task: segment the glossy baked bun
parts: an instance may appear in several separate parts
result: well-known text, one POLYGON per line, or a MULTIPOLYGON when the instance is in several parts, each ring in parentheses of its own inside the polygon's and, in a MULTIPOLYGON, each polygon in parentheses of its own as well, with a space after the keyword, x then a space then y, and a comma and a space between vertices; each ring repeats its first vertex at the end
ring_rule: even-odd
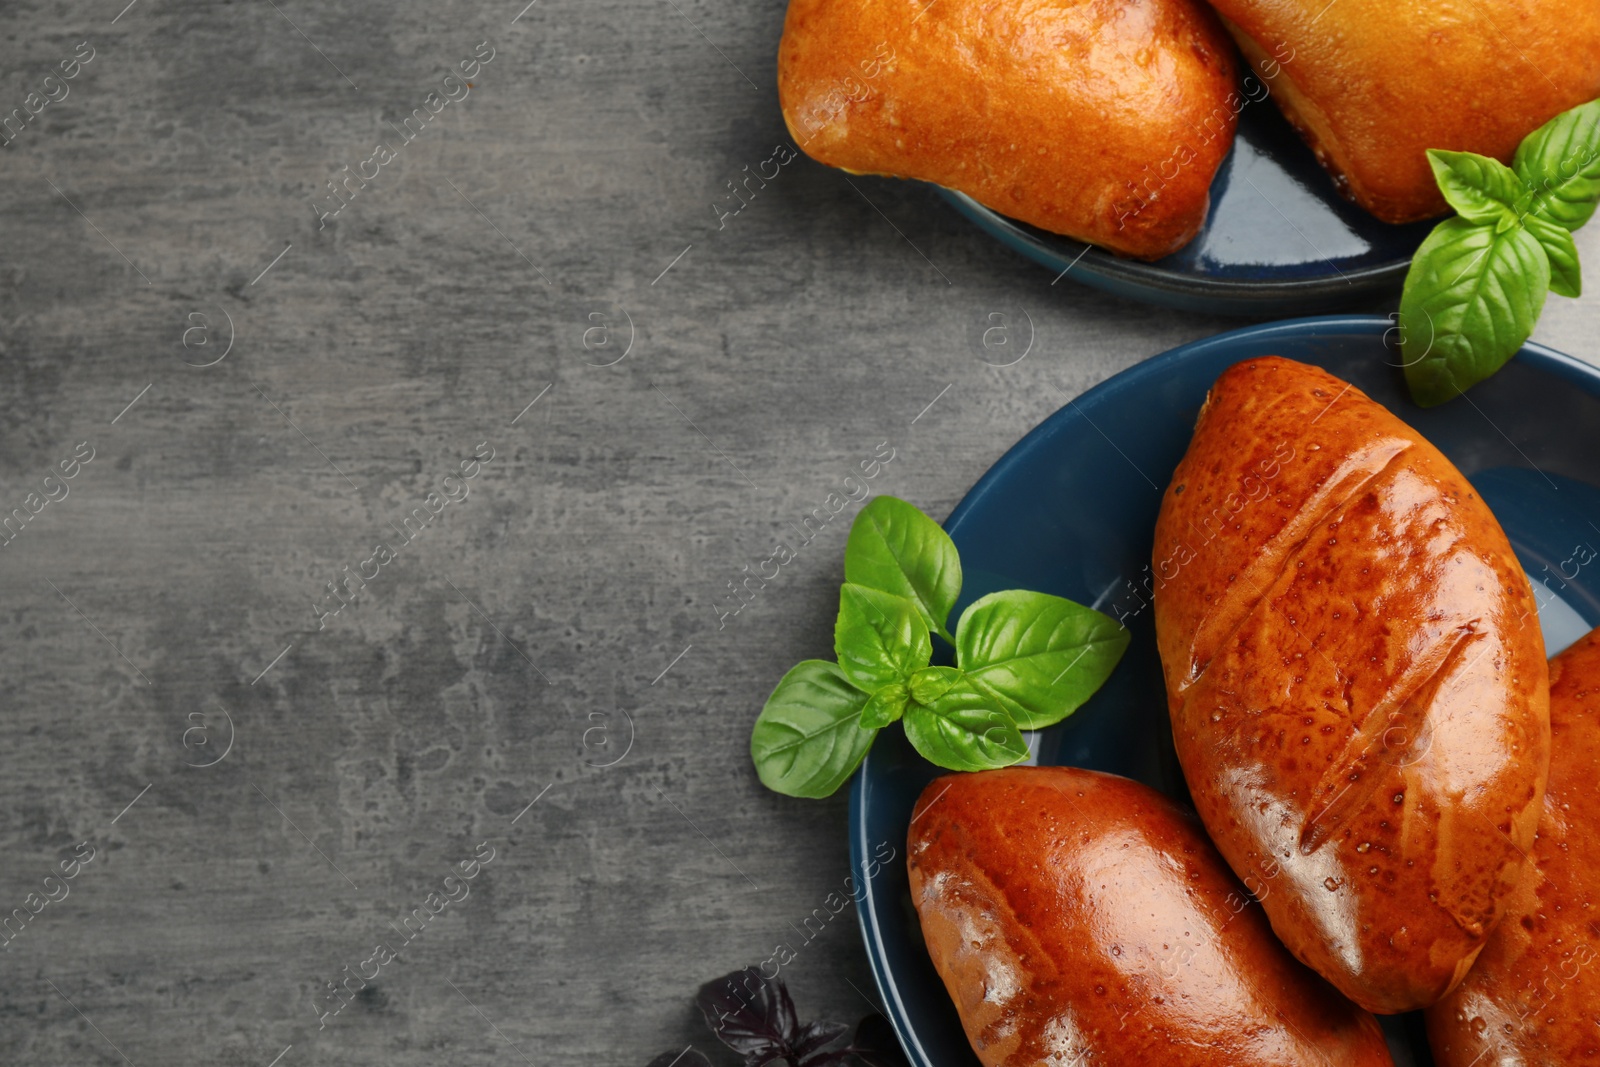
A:
POLYGON ((1392 1062, 1374 1018, 1345 1001, 1276 942, 1260 910, 1226 868, 1193 817, 1152 789, 1123 778, 1085 769, 1019 768, 943 777, 930 784, 919 801, 910 827, 908 857, 912 895, 930 955, 956 1006, 967 1034, 984 1067, 1301 1067, 1390 1067, 1392 1062))
POLYGON ((1424 153, 1429 148, 1473 151, 1509 163, 1522 138, 1559 113, 1600 96, 1600 5, 1590 0, 1574 4, 1534 0, 1229 0, 1211 0, 1259 75, 1345 193, 1383 221, 1399 223, 1437 216, 1447 210, 1424 153))
POLYGON ((790 0, 778 57, 779 99, 795 144, 818 161, 853 172, 915 178, 955 189, 1012 218, 1133 256, 1153 259, 1177 250, 1195 235, 1206 217, 1212 176, 1230 147, 1242 99, 1236 92, 1233 47, 1212 12, 1195 0, 790 0))
POLYGON ((1436 1067, 1562 1067, 1593 1062, 1600 1057, 1600 831, 1600 631, 1593 632, 1550 662, 1550 704, 1552 747, 1549 781, 1538 833, 1531 850, 1534 869, 1511 898, 1505 918, 1461 985, 1427 1013, 1427 1029, 1436 1067))
POLYGON ((1155 618, 1176 749, 1199 813, 1218 848, 1239 875, 1267 879, 1264 908, 1283 943, 1358 1004, 1386 1014, 1428 1006, 1452 989, 1485 944, 1521 876, 1537 822, 1549 761, 1547 670, 1530 586, 1497 521, 1465 477, 1425 439, 1359 390, 1317 368, 1269 356, 1237 364, 1220 376, 1202 408, 1191 444, 1163 498, 1155 535, 1155 618))

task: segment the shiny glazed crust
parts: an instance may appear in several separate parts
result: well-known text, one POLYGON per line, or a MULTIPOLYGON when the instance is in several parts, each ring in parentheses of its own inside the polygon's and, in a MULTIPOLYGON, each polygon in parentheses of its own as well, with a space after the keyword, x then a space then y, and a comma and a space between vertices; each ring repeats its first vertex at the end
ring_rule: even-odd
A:
POLYGON ((958 1009, 967 1034, 984 1067, 1119 1067, 1144 1064, 1166 1067, 1358 1067, 1392 1067, 1375 1019, 1341 999, 1322 980, 1292 959, 1275 940, 1260 910, 1228 871, 1192 816, 1149 788, 1127 779, 1086 770, 1056 767, 1010 769, 944 777, 931 783, 916 806, 908 846, 911 889, 928 950, 958 1009))
POLYGON ((1135 257, 1158 258, 1187 244, 1206 218, 1211 180, 1230 145, 1243 98, 1235 91, 1233 48, 1211 11, 1191 0, 790 0, 778 58, 779 100, 795 145, 819 161, 848 171, 916 178, 955 189, 1010 217, 1135 257))
POLYGON ((1559 4, 1546 0, 1335 0, 1212 0, 1249 60, 1345 194, 1382 220, 1400 223, 1433 217, 1447 210, 1424 154, 1430 148, 1474 151, 1509 163, 1522 138, 1557 114, 1600 96, 1600 4, 1559 4))
POLYGON ((1549 759, 1547 672, 1531 589, 1499 525, 1465 478, 1426 440, 1359 390, 1318 369, 1272 356, 1236 364, 1219 378, 1202 409, 1193 440, 1164 496, 1154 543, 1155 618, 1178 756, 1206 828, 1236 873, 1267 880, 1264 908, 1283 943, 1355 1002, 1376 1012, 1399 1012, 1431 1005, 1454 987, 1484 945, 1520 877, 1537 822, 1549 759))
POLYGON ((1552 748, 1549 784, 1532 853, 1534 872, 1525 878, 1507 907, 1507 914, 1462 984, 1427 1013, 1428 1036, 1437 1067, 1577 1065, 1597 1057, 1596 1012, 1600 1005, 1600 631, 1594 631, 1549 663, 1552 748))

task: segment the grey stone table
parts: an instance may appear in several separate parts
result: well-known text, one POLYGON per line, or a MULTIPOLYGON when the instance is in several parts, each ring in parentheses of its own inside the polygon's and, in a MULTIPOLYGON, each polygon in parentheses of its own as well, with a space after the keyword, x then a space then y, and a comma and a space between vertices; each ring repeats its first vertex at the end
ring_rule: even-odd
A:
MULTIPOLYGON (((845 514, 735 616, 728 590, 875 451, 893 455, 873 484, 942 516, 1016 438, 1076 393, 1139 360, 1235 323, 1137 306, 1064 282, 998 248, 922 189, 783 160, 773 69, 783 5, 687 0, 456 0, 398 5, 284 0, 72 0, 4 5, 0 112, 39 110, 0 150, 0 511, 24 510, 0 553, 0 913, 44 905, 0 950, 0 1064, 636 1064, 706 1038, 688 1003, 698 983, 792 944, 798 955, 783 971, 805 1013, 851 1021, 875 995, 850 911, 806 941, 796 928, 848 875, 843 799, 797 803, 763 791, 747 763, 748 726, 771 685, 794 660, 828 652, 845 514), (985 365, 982 331, 1027 311, 1036 336, 1029 358, 1005 369, 985 365), (366 969, 379 941, 403 948, 337 1016, 326 984, 366 969), (779 170, 736 214, 730 181, 779 170)), ((1593 359, 1600 301, 1552 301, 1540 338, 1593 359)))

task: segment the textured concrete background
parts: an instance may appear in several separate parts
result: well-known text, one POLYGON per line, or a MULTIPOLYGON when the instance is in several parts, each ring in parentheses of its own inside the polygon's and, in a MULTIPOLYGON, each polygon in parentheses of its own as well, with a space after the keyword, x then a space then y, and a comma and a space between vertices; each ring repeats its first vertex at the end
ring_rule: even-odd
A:
MULTIPOLYGON (((19 907, 82 841, 94 857, 0 955, 0 1064, 75 1064, 629 1064, 705 1039, 688 1001, 699 982, 769 954, 848 874, 843 799, 795 802, 762 791, 747 762, 749 723, 785 667, 828 650, 847 513, 725 626, 716 613, 735 580, 884 441, 895 456, 873 485, 942 516, 1006 447, 1068 398, 1135 361, 1235 323, 1145 308, 1062 282, 989 242, 921 188, 843 177, 800 158, 719 228, 729 180, 769 158, 784 134, 772 83, 783 5, 690 0, 355 3, 76 0, 0 7, 0 112, 16 107, 74 50, 94 57, 0 157, 0 505, 9 513, 74 451, 93 457, 0 554, 0 912, 19 907), (483 841, 495 857, 353 1005, 318 1029, 323 984, 353 969, 483 841), (481 41, 490 63, 337 214, 325 182, 365 159, 481 41), (998 312, 1017 330, 1026 309, 1036 334, 1029 358, 1004 370, 985 365, 979 340, 998 312), (395 529, 477 451, 493 457, 410 545, 395 529), (383 543, 396 554, 347 608, 325 586, 383 543)), ((852 913, 845 912, 784 971, 804 1013, 854 1020, 872 991, 852 913)), ((1553 301, 1538 337, 1587 358, 1596 357, 1600 301, 1553 301)), ((1593 268, 1600 226, 1580 239, 1593 268)))

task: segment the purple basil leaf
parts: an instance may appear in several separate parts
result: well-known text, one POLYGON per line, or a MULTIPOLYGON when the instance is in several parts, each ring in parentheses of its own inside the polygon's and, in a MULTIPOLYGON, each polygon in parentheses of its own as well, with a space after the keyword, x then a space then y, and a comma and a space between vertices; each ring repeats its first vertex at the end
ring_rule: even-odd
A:
POLYGON ((802 1060, 845 1035, 849 1030, 848 1025, 820 1022, 813 1022, 806 1025, 792 1045, 791 1055, 798 1060, 802 1060))
POLYGON ((746 1058, 749 1067, 755 1067, 788 1055, 793 1042, 800 1034, 793 1003, 782 980, 766 980, 754 966, 706 983, 699 992, 695 1000, 708 1025, 723 1043, 746 1058))
POLYGON ((775 1007, 774 1017, 780 1025, 785 1045, 791 1048, 802 1035, 795 1005, 782 978, 775 978, 765 983, 775 1007))
POLYGON ((874 1013, 862 1018, 858 1024, 850 1046, 845 1050, 852 1053, 869 1067, 909 1067, 897 1038, 890 1024, 882 1015, 874 1013))
POLYGON ((711 1063, 705 1055, 692 1048, 679 1053, 667 1052, 662 1054, 651 1061, 646 1067, 711 1067, 711 1063))

